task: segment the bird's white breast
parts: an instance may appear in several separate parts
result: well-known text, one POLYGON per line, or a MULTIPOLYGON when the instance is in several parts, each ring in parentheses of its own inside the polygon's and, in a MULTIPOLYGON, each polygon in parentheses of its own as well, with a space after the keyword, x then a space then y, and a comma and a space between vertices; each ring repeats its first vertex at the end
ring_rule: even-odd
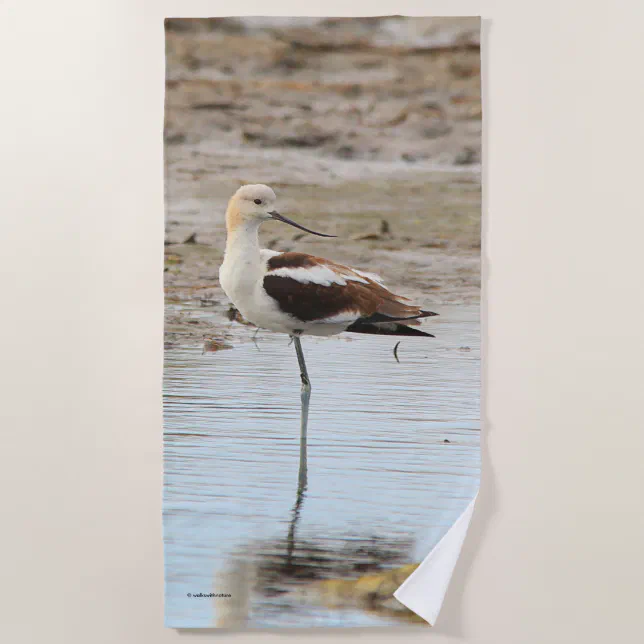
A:
POLYGON ((281 332, 290 333, 295 327, 293 323, 294 319, 280 310, 275 300, 266 293, 263 287, 263 279, 267 271, 266 263, 269 258, 280 253, 268 250, 261 250, 255 258, 249 257, 245 254, 235 252, 235 248, 226 251, 224 261, 219 272, 220 283, 225 293, 245 319, 259 327, 281 332))

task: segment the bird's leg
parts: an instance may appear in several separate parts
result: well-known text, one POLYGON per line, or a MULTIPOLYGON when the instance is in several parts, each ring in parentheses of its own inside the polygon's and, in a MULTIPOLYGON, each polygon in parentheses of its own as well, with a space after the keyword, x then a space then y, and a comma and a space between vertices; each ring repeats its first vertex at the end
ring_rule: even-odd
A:
POLYGON ((300 464, 298 476, 298 491, 306 489, 307 481, 307 434, 308 424, 309 406, 311 391, 311 386, 303 354, 301 343, 299 336, 293 336, 301 374, 302 385, 301 394, 301 423, 300 446, 300 464))
POLYGON ((310 394, 311 388, 310 380, 308 374, 305 362, 300 339, 299 336, 292 336, 295 346, 299 365, 302 383, 302 389, 303 397, 305 393, 310 394))

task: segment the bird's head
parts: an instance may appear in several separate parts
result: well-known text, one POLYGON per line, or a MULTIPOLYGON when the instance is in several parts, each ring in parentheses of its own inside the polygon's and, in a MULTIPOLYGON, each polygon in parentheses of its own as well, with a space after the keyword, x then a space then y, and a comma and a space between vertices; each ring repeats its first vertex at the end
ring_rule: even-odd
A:
POLYGON ((264 221, 272 219, 283 222, 312 234, 325 237, 334 237, 334 236, 316 232, 302 226, 282 215, 275 210, 276 195, 270 187, 262 184, 244 185, 231 197, 226 214, 227 227, 229 232, 235 230, 241 226, 252 225, 261 225, 264 221))

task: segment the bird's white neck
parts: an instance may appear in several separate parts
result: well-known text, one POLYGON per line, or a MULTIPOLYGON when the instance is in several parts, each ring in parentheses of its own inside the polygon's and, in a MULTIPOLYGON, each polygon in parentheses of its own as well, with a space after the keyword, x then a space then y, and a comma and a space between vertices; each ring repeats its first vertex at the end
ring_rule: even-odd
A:
POLYGON ((250 250, 256 248, 259 253, 259 228, 262 222, 256 221, 247 221, 241 222, 233 228, 228 228, 226 239, 226 250, 233 247, 242 246, 250 250))
POLYGON ((250 259, 257 259, 259 262, 259 238, 258 233, 261 222, 258 221, 242 222, 234 228, 228 230, 226 244, 226 254, 245 255, 250 259))
POLYGON ((257 284, 263 274, 259 244, 258 233, 260 222, 240 223, 239 225, 228 229, 225 254, 219 274, 220 284, 228 296, 243 313, 245 305, 252 298, 257 284))

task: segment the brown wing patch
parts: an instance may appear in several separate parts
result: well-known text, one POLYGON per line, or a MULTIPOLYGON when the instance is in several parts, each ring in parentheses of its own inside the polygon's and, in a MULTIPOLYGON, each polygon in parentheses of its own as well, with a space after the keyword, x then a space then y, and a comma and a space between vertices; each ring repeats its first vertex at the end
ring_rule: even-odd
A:
POLYGON ((324 262, 325 261, 307 254, 294 252, 287 252, 273 256, 268 259, 268 270, 271 271, 283 268, 308 268, 324 262))
POLYGON ((357 282, 349 282, 345 285, 333 284, 329 286, 312 283, 302 283, 291 278, 267 274, 262 282, 268 295, 276 300, 282 310, 305 322, 324 319, 343 313, 355 312, 359 318, 370 319, 374 322, 382 322, 393 319, 405 319, 420 316, 425 317, 433 314, 423 311, 419 307, 407 305, 395 299, 395 295, 373 283, 365 284, 357 282))
POLYGON ((359 296, 350 286, 335 285, 327 286, 311 283, 302 283, 290 278, 268 274, 264 278, 263 284, 267 294, 276 300, 282 310, 304 322, 328 318, 344 312, 355 311, 358 317, 363 315, 363 310, 371 309, 370 303, 359 296))
POLYGON ((269 258, 267 262, 268 273, 264 278, 263 284, 267 294, 276 300, 282 310, 305 322, 324 319, 344 313, 354 312, 362 319, 370 318, 373 323, 435 315, 416 306, 405 304, 408 299, 394 294, 379 283, 365 275, 359 274, 349 267, 318 257, 302 253, 286 252, 269 258), (321 285, 314 283, 303 283, 286 276, 271 275, 271 271, 282 269, 312 268, 319 265, 328 267, 339 275, 346 277, 358 277, 361 281, 347 280, 346 284, 321 285))

